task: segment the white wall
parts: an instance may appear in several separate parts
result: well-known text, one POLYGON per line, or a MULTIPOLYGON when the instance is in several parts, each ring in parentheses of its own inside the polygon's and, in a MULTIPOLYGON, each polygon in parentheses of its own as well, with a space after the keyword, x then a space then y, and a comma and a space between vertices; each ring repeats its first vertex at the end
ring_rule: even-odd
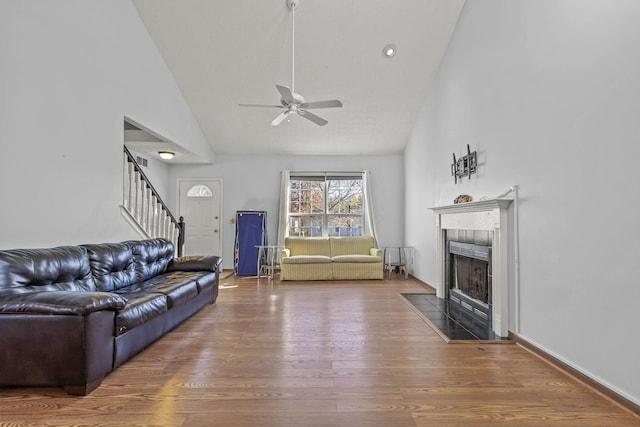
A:
MULTIPOLYGON (((275 243, 277 239, 281 170, 302 171, 350 171, 371 170, 372 194, 379 243, 384 244, 402 244, 404 228, 404 194, 402 190, 404 184, 403 155, 372 156, 275 156, 217 155, 215 165, 205 166, 174 166, 170 168, 170 176, 174 183, 180 178, 222 178, 224 198, 223 203, 223 268, 233 269, 233 252, 235 232, 235 225, 228 222, 235 217, 236 210, 267 210, 268 241, 275 243)), ((178 208, 174 194, 169 206, 178 208)))
POLYGON ((640 2, 633 0, 479 0, 467 2, 447 54, 405 153, 407 242, 418 248, 417 276, 427 282, 436 283, 434 216, 427 207, 451 203, 458 194, 469 194, 476 198, 497 195, 513 184, 520 184, 521 196, 519 225, 521 254, 520 335, 632 400, 640 404, 640 370, 636 367, 640 345, 637 330, 637 306, 640 296, 637 276, 640 233, 638 188, 640 177, 635 163, 640 156, 640 106, 640 24, 640 2), (455 186, 450 171, 452 152, 462 156, 468 144, 479 152, 479 173, 455 186))
POLYGON ((3 0, 0 4, 0 136, 0 248, 32 247, 120 240, 138 237, 122 219, 118 208, 122 199, 122 168, 123 118, 127 116, 209 160, 213 160, 208 144, 131 3, 127 0, 77 0, 37 1, 3 0))

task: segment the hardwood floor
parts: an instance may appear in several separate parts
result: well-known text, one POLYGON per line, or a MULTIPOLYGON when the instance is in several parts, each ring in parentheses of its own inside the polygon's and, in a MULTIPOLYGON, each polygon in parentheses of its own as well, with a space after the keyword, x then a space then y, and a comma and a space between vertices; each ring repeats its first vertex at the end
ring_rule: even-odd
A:
POLYGON ((515 344, 480 342, 448 345, 404 300, 398 293, 430 291, 413 279, 339 282, 283 282, 232 276, 223 280, 217 304, 207 307, 109 375, 98 389, 86 397, 68 396, 59 388, 0 388, 0 425, 193 426, 464 426, 527 425, 542 426, 639 426, 639 418, 515 344))

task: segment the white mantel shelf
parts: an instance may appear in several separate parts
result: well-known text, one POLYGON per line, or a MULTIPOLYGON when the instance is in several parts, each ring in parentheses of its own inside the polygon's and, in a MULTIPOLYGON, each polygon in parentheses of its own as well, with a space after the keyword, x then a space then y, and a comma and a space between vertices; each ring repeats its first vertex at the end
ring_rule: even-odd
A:
POLYGON ((428 208, 436 214, 437 240, 437 262, 439 283, 435 283, 436 295, 440 298, 445 298, 447 293, 445 288, 446 278, 446 230, 450 229, 467 230, 483 230, 493 232, 492 247, 492 307, 493 329, 498 336, 504 337, 508 336, 509 314, 508 303, 509 299, 508 272, 508 208, 514 199, 508 198, 496 198, 484 200, 428 208))
POLYGON ((513 200, 510 198, 497 198, 463 203, 439 206, 428 208, 438 214, 447 213, 480 212, 485 211, 492 211, 496 209, 507 209, 513 200))

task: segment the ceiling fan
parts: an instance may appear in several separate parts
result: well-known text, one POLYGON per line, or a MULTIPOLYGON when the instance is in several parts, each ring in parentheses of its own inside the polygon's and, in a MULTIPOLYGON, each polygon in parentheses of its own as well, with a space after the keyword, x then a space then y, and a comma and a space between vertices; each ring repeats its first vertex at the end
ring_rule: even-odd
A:
POLYGON ((281 105, 242 104, 238 105, 244 107, 266 107, 279 108, 284 110, 271 122, 271 126, 277 126, 294 113, 309 120, 320 126, 326 125, 328 121, 308 111, 309 109, 326 108, 334 108, 343 106, 342 102, 338 100, 331 100, 311 102, 306 102, 304 98, 295 92, 294 87, 294 81, 295 37, 295 10, 298 6, 300 0, 286 0, 287 6, 291 11, 292 45, 291 78, 291 88, 279 85, 275 85, 281 97, 281 105))

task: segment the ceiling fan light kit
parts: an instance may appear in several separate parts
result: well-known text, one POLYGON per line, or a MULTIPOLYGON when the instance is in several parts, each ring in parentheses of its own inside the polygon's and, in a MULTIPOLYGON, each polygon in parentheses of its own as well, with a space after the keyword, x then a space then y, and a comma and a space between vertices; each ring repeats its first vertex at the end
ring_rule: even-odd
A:
POLYGON ((281 96, 280 105, 242 104, 238 105, 245 107, 264 107, 279 108, 284 110, 271 123, 272 126, 277 126, 285 120, 289 121, 292 114, 296 114, 307 119, 320 126, 326 125, 328 121, 308 111, 309 109, 326 108, 335 108, 344 106, 340 100, 331 100, 311 102, 305 102, 304 98, 295 92, 295 67, 295 10, 299 5, 299 0, 286 0, 287 7, 291 10, 292 49, 291 72, 291 88, 276 84, 276 88, 281 96))

